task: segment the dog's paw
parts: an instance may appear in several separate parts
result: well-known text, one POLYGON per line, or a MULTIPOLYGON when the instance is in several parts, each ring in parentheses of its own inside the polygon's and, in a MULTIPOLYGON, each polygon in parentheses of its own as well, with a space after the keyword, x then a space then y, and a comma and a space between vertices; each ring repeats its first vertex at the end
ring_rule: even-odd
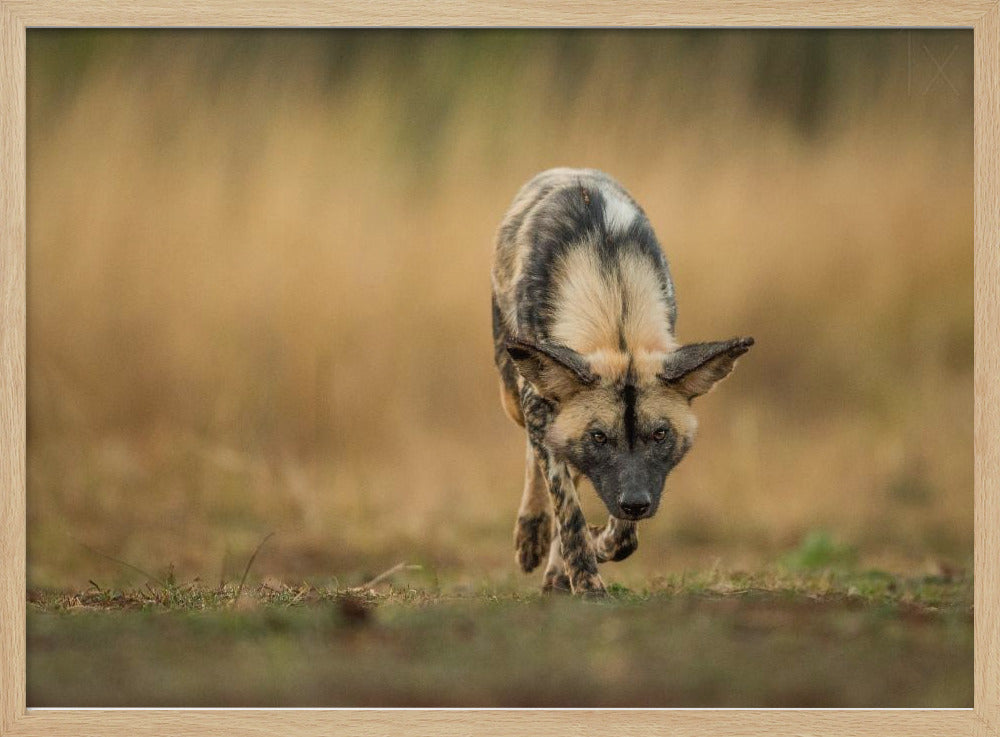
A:
POLYGON ((615 562, 623 560, 630 556, 638 547, 638 540, 635 528, 633 527, 622 533, 614 543, 610 552, 609 560, 615 562))
POLYGON ((633 523, 627 526, 608 530, 608 525, 599 526, 589 525, 589 531, 590 537, 593 542, 597 561, 601 563, 621 561, 630 556, 638 548, 638 539, 635 525, 633 523))
POLYGON ((585 598, 603 598, 608 594, 600 575, 586 572, 581 572, 571 579, 572 591, 575 595, 583 596, 585 598))
POLYGON ((522 570, 527 573, 533 571, 549 553, 552 531, 552 521, 548 512, 536 515, 519 517, 515 526, 515 552, 517 561, 522 570))
POLYGON ((551 593, 556 594, 571 594, 572 590, 569 577, 563 570, 549 570, 545 572, 543 580, 542 592, 547 594, 551 593))

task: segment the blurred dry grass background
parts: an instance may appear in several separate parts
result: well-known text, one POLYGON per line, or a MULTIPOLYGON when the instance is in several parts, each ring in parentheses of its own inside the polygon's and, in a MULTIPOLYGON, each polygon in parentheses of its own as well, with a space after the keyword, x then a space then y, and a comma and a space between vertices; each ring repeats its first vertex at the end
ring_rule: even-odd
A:
MULTIPOLYGON (((679 299, 678 337, 687 341, 753 334, 759 343, 727 383, 699 403, 701 438, 672 477, 659 516, 642 527, 638 554, 606 570, 606 580, 634 582, 688 567, 760 567, 822 528, 867 564, 906 572, 969 564, 972 552, 972 45, 968 31, 563 31, 32 31, 28 35, 28 576, 33 587, 142 579, 93 549, 156 573, 172 564, 180 578, 236 579, 258 540, 276 530, 255 564, 254 573, 282 578, 337 577, 350 582, 406 559, 456 582, 538 582, 516 574, 510 537, 522 479, 522 434, 500 411, 489 328, 489 267, 494 229, 518 187, 537 171, 556 165, 593 166, 617 176, 645 207, 672 263, 679 299)), ((587 511, 601 509, 587 490, 587 511)))

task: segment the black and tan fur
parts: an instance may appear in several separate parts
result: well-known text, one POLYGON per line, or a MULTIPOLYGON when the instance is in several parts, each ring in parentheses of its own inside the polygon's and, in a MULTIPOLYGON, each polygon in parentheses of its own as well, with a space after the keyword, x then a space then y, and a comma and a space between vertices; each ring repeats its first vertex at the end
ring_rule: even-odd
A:
POLYGON ((666 476, 690 448, 697 425, 690 403, 730 373, 737 358, 753 344, 752 338, 679 346, 674 337, 676 310, 673 285, 666 260, 643 210, 615 180, 596 170, 561 168, 540 173, 517 194, 498 231, 492 276, 495 359, 500 375, 502 405, 510 417, 528 431, 525 486, 515 531, 516 558, 524 571, 531 571, 547 557, 543 588, 595 594, 605 591, 596 564, 625 558, 637 548, 636 521, 655 514, 666 476), (575 484, 583 474, 589 478, 611 515, 603 527, 588 526, 579 505, 575 484))

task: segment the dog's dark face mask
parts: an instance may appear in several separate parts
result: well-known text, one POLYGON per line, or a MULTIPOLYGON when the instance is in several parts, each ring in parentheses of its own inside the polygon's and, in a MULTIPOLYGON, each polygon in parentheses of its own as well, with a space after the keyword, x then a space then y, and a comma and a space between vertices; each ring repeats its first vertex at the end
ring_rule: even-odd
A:
POLYGON ((513 343, 507 349, 522 376, 553 407, 544 442, 557 460, 568 463, 589 479, 612 516, 629 520, 645 519, 656 513, 667 476, 691 447, 697 424, 690 406, 693 399, 708 391, 731 372, 737 358, 748 350, 754 341, 750 338, 685 346, 667 355, 654 376, 638 377, 631 371, 620 377, 601 377, 584 357, 564 347, 513 343))

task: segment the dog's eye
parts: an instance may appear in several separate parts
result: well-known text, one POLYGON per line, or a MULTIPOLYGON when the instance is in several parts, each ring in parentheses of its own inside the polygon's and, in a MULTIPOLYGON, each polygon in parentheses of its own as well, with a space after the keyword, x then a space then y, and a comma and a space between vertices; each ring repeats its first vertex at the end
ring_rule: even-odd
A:
POLYGON ((667 433, 667 429, 662 427, 657 429, 653 432, 652 437, 655 442, 661 442, 666 439, 667 433))
POLYGON ((590 433, 591 439, 597 444, 602 444, 606 443, 607 439, 606 434, 600 431, 596 430, 590 433))

